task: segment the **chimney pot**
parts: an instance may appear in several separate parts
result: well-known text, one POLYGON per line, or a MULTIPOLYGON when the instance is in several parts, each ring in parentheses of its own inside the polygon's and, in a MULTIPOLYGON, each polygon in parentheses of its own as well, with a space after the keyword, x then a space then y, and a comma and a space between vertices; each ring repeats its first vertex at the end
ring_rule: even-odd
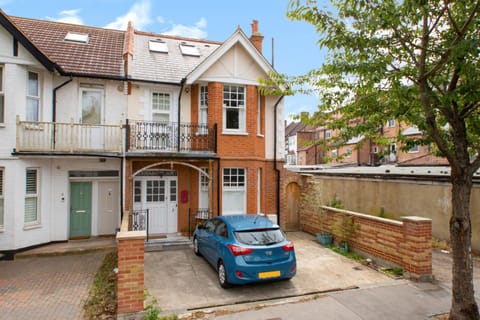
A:
POLYGON ((252 33, 250 37, 250 40, 252 43, 261 54, 262 52, 262 48, 264 36, 258 31, 258 20, 253 20, 251 26, 252 29, 252 33))

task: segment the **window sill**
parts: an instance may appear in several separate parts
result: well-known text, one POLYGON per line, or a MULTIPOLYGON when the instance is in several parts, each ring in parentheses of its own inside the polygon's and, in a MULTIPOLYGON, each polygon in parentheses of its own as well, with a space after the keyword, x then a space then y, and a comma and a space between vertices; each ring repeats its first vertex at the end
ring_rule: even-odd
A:
POLYGON ((34 223, 36 224, 24 225, 23 230, 26 231, 40 228, 43 226, 39 223, 34 223))
POLYGON ((228 131, 224 131, 223 130, 222 135, 236 135, 247 136, 250 135, 246 132, 242 132, 228 131))
POLYGON ((266 137, 262 134, 257 134, 257 137, 262 138, 266 137))

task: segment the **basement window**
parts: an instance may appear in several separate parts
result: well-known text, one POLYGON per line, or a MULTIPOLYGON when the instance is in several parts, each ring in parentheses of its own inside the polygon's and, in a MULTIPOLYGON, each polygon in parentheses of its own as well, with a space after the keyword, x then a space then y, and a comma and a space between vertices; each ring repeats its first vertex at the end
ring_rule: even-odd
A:
POLYGON ((182 55, 193 56, 200 56, 200 54, 199 50, 196 46, 188 44, 184 42, 182 42, 179 47, 182 54, 182 55))
POLYGON ((157 40, 150 40, 149 43, 149 50, 153 52, 168 53, 168 47, 166 42, 160 39, 155 39, 157 40))
POLYGON ((68 32, 64 39, 66 41, 80 43, 88 43, 89 39, 89 35, 87 34, 76 33, 72 32, 68 32))

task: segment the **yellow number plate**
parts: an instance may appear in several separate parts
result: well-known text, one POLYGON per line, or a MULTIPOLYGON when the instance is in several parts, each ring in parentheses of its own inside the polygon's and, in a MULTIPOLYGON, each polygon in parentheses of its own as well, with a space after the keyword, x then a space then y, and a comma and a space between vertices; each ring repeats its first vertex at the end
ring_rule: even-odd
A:
POLYGON ((280 271, 272 271, 270 272, 261 272, 258 274, 258 278, 261 279, 272 278, 279 277, 281 275, 280 271))

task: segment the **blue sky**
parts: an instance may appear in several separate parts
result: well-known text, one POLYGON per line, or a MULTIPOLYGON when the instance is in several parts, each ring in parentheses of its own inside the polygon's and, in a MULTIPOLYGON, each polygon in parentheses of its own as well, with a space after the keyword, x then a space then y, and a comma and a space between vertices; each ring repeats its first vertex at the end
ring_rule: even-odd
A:
MULTIPOLYGON (((286 18, 288 0, 243 0, 239 1, 217 0, 110 0, 82 0, 72 1, 44 0, 40 1, 24 0, 0 0, 0 8, 10 15, 80 24, 118 29, 125 29, 127 23, 130 19, 137 30, 178 35, 220 41, 225 41, 239 25, 247 35, 251 34, 251 21, 256 18, 259 22, 259 31, 264 35, 263 54, 271 62, 272 52, 272 38, 274 38, 274 66, 278 72, 297 76, 321 65, 323 55, 316 43, 318 38, 312 26, 303 22, 295 22, 286 18)), ((285 98, 285 117, 305 111, 312 112, 316 110, 317 100, 316 96, 297 96, 285 98)))

